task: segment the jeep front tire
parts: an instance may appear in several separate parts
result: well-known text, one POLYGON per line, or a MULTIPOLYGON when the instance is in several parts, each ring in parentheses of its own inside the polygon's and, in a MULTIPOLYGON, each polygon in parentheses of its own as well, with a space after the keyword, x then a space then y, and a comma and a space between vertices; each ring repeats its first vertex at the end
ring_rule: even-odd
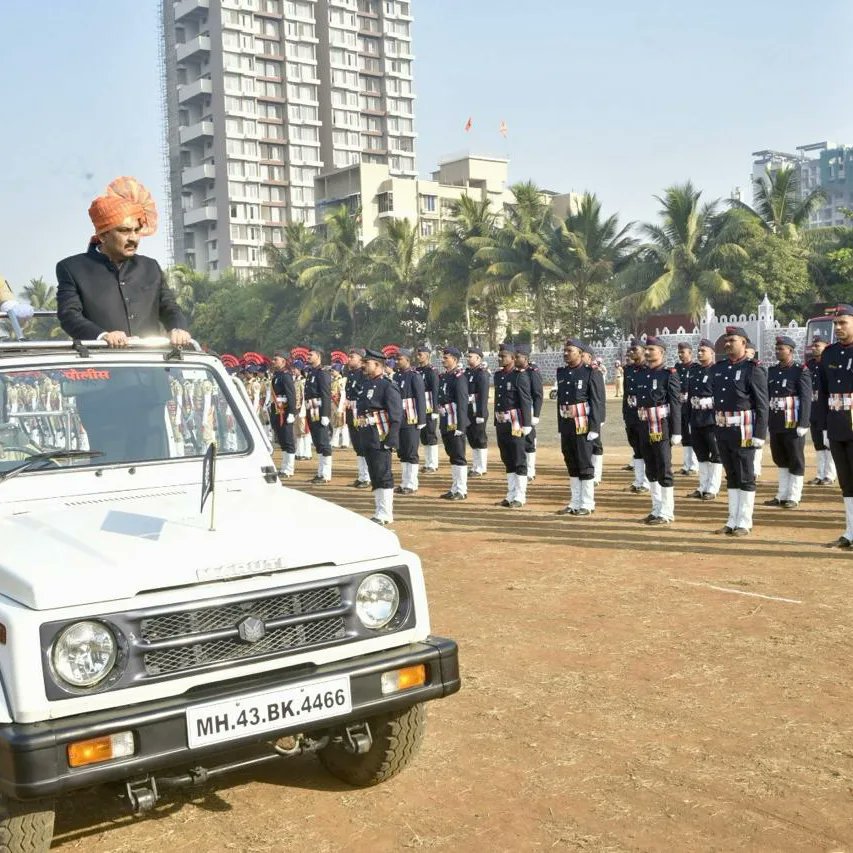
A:
POLYGON ((425 708, 422 703, 403 710, 375 716, 367 719, 372 738, 372 745, 366 753, 354 754, 347 751, 341 743, 334 742, 319 752, 320 762, 335 777, 356 787, 369 787, 386 781, 407 767, 419 749, 424 734, 426 722, 425 708))
POLYGON ((48 853, 53 836, 54 818, 55 814, 52 801, 43 800, 30 802, 11 800, 0 795, 0 853, 48 853))

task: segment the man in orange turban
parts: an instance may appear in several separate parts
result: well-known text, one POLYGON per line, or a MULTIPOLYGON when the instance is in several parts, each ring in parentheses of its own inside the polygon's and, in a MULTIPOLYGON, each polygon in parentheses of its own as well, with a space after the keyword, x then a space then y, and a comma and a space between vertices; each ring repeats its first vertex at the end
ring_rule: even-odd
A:
POLYGON ((157 336, 162 325, 168 331, 173 346, 187 345, 191 339, 184 317, 158 263, 154 260, 137 254, 140 238, 156 233, 157 215, 153 198, 145 187, 133 178, 121 177, 112 182, 104 195, 95 199, 88 210, 95 232, 85 253, 72 256, 59 262, 56 269, 58 285, 57 295, 58 315, 63 330, 72 338, 84 340, 104 339, 112 347, 125 347, 130 336, 157 336))

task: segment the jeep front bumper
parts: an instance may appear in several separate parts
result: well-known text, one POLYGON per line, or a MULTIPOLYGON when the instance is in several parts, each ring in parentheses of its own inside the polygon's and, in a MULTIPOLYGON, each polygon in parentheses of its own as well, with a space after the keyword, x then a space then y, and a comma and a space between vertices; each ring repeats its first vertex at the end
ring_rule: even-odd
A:
POLYGON ((38 723, 0 725, 0 793, 16 800, 48 797, 106 782, 127 780, 163 768, 196 765, 215 756, 255 742, 273 740, 288 733, 313 732, 334 729, 382 713, 450 695, 460 689, 457 646, 453 640, 431 636, 423 642, 318 667, 302 668, 212 684, 177 697, 38 723), (353 710, 309 725, 292 723, 276 730, 193 749, 188 746, 187 710, 206 702, 238 698, 246 694, 295 685, 307 680, 349 676, 353 710), (133 732, 136 749, 133 756, 78 768, 69 767, 67 747, 72 743, 125 731, 133 732), (426 683, 388 696, 381 692, 381 673, 420 664, 426 666, 426 683))

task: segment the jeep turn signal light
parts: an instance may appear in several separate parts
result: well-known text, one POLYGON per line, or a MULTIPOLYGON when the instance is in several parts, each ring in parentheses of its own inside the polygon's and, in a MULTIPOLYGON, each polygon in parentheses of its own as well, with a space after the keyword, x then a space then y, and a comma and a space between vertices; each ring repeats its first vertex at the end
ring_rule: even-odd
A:
POLYGON ((383 695, 387 695, 426 684, 426 666, 423 664, 408 667, 388 672, 382 674, 381 679, 381 691, 383 695))
POLYGON ((134 737, 132 732, 128 731, 102 737, 79 741, 69 744, 67 748, 68 761, 69 767, 80 767, 133 755, 135 750, 134 737))

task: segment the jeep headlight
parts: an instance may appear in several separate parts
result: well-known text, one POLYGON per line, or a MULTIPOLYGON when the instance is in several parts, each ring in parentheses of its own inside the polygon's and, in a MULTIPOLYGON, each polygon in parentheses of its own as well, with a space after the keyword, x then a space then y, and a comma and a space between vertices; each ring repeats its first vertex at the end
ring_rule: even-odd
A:
POLYGON ((108 676, 115 664, 117 657, 117 644, 115 636, 107 626, 99 622, 91 621, 82 621, 66 627, 57 637, 52 647, 51 660, 55 674, 63 681, 72 687, 85 688, 94 686, 108 676))
POLYGON ((365 627, 372 629, 382 628, 392 620, 398 611, 400 600, 400 596, 397 584, 386 574, 373 574, 365 577, 358 588, 356 596, 356 614, 365 627))

